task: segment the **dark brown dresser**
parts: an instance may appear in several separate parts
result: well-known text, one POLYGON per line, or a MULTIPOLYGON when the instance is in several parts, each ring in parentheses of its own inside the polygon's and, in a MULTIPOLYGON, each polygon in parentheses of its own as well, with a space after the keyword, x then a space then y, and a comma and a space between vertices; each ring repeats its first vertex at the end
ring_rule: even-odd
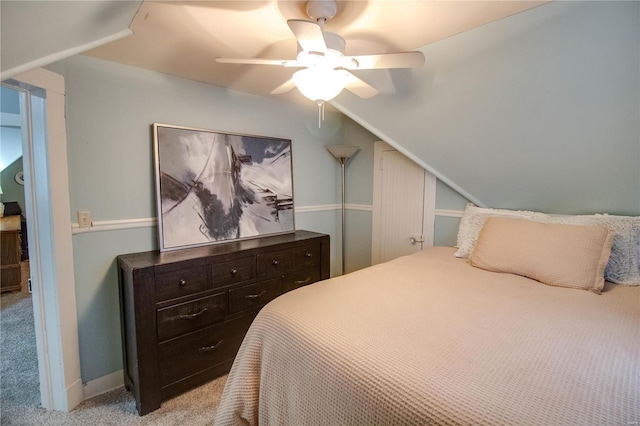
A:
POLYGON ((143 415, 160 407, 162 401, 228 372, 249 326, 262 306, 285 292, 330 277, 330 236, 307 231, 297 231, 292 233, 161 253, 157 251, 121 255, 117 257, 119 277, 125 385, 135 396, 139 414, 143 415))
POLYGON ((21 223, 19 214, 0 218, 0 291, 21 291, 21 223))

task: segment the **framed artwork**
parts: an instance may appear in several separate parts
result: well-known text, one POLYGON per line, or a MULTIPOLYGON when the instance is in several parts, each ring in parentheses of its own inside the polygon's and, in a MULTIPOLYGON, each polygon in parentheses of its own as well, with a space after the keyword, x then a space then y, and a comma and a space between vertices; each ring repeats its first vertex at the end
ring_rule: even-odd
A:
POLYGON ((159 240, 160 251, 165 251, 289 232, 295 231, 294 221, 291 140, 276 138, 226 133, 154 123, 153 128, 159 240))

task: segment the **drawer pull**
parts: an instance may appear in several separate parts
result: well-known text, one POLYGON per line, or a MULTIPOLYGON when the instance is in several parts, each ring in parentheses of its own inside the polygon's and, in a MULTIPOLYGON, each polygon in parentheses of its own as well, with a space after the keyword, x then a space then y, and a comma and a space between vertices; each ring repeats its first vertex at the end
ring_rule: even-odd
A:
POLYGON ((272 263, 273 266, 277 266, 279 262, 277 261, 279 260, 273 260, 272 263))
POLYGON ((231 269, 230 272, 231 275, 235 276, 237 274, 237 270, 235 269, 231 269))
POLYGON ((266 292, 266 290, 262 290, 261 292, 257 294, 253 294, 247 295, 244 297, 247 299, 257 299, 264 295, 266 292))
POLYGON ((214 345, 210 346, 201 347, 198 351, 202 353, 207 352, 211 352, 217 349, 224 341, 225 340, 221 340, 217 342, 214 345))
POLYGON ((183 319, 189 320, 198 318, 200 316, 209 310, 207 309, 209 308, 203 308, 202 310, 196 313, 190 314, 184 314, 179 316, 178 318, 183 319))
POLYGON ((182 279, 180 279, 178 283, 179 287, 183 287, 187 284, 186 280, 182 279))
POLYGON ((295 281, 296 286, 297 285, 301 285, 309 283, 311 281, 311 277, 307 277, 307 278, 303 280, 299 280, 295 281))
POLYGON ((307 258, 311 258, 312 257, 312 253, 307 252, 305 255, 307 258))

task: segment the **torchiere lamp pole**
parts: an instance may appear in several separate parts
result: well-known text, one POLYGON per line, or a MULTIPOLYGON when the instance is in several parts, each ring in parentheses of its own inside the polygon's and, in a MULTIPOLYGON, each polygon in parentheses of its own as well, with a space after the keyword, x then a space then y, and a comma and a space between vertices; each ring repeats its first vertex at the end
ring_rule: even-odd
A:
POLYGON ((345 275, 345 244, 346 246, 345 237, 345 166, 348 161, 360 148, 356 146, 344 145, 333 145, 326 147, 336 159, 340 162, 341 166, 342 199, 341 208, 342 217, 341 221, 342 235, 341 241, 342 245, 342 275, 345 275))

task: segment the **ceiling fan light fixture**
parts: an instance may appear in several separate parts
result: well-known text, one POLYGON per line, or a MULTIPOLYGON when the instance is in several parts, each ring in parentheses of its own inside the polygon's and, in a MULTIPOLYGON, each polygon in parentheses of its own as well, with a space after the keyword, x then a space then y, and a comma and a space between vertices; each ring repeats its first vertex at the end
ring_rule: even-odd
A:
POLYGON ((293 76, 293 81, 300 92, 309 99, 318 103, 322 103, 331 100, 343 90, 347 82, 348 75, 346 71, 318 67, 299 70, 293 76))
POLYGON ((318 127, 321 127, 321 121, 324 120, 324 103, 332 99, 340 93, 344 88, 348 79, 348 73, 344 70, 339 70, 322 67, 314 67, 297 71, 293 76, 292 79, 299 91, 307 98, 317 103, 318 107, 318 127))

